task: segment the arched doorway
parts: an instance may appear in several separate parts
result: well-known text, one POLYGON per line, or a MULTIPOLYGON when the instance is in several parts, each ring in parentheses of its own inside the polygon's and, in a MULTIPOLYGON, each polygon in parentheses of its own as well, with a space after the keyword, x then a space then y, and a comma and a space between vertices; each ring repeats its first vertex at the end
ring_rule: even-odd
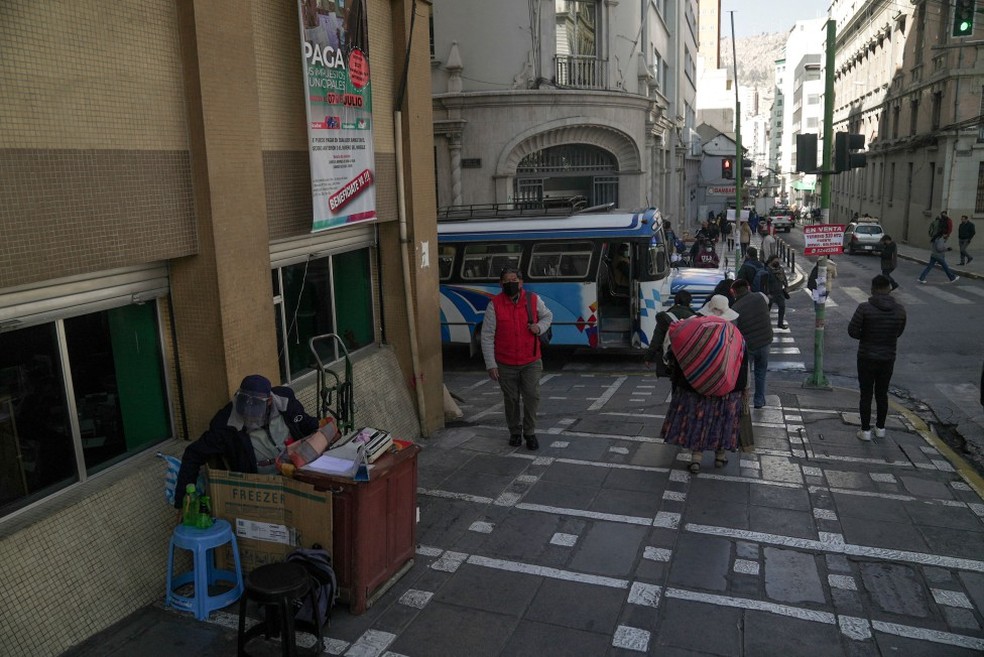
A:
POLYGON ((514 197, 516 201, 550 204, 564 204, 572 197, 584 197, 588 206, 598 205, 613 202, 618 206, 618 161, 612 153, 599 147, 587 144, 562 144, 527 153, 517 165, 514 181, 514 197))

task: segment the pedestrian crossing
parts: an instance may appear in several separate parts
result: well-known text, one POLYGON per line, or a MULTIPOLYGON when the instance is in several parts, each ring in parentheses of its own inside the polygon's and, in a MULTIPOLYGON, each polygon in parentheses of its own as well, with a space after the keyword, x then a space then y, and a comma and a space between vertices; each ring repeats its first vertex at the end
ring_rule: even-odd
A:
MULTIPOLYGON (((906 306, 917 306, 937 304, 941 302, 959 306, 969 305, 979 303, 978 297, 984 297, 984 287, 977 285, 969 284, 942 289, 938 286, 926 287, 913 285, 911 291, 900 288, 892 292, 892 296, 906 306)), ((825 305, 829 308, 834 308, 844 304, 853 305, 867 301, 870 296, 870 290, 857 286, 839 286, 835 284, 832 294, 828 298, 825 305)), ((800 292, 812 300, 812 292, 804 287, 800 292)))

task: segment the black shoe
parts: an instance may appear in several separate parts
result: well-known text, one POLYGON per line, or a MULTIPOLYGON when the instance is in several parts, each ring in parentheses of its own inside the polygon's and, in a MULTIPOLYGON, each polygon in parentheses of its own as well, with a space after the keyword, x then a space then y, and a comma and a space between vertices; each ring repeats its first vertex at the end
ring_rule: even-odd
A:
POLYGON ((526 445, 527 449, 533 451, 537 450, 539 446, 538 441, 535 435, 533 434, 525 436, 526 445))
POLYGON ((782 329, 787 329, 788 327, 788 325, 784 323, 782 323, 777 325, 777 328, 782 329))
POLYGON ((508 443, 510 446, 517 447, 522 444, 522 435, 518 434, 511 435, 508 443))

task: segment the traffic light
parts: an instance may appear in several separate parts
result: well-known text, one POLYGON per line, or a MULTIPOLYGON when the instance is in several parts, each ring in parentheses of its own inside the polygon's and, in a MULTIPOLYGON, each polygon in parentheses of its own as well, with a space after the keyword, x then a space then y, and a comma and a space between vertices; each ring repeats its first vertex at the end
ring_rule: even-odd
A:
POLYGON ((721 177, 725 179, 734 179, 734 162, 733 158, 726 157, 722 159, 721 167, 721 177))
POLYGON ((748 159, 743 158, 742 163, 742 181, 749 181, 752 176, 752 169, 754 165, 754 162, 748 159))
POLYGON ((953 37, 959 37, 970 36, 974 30, 974 20, 976 0, 955 0, 952 29, 951 33, 953 37))
POLYGON ((850 152, 864 148, 865 143, 865 139, 863 135, 844 132, 837 132, 835 135, 835 147, 834 170, 838 173, 866 166, 866 154, 862 153, 853 153, 850 152))
POLYGON ((816 134, 808 133, 796 134, 796 172, 811 173, 817 171, 817 148, 818 138, 816 134))

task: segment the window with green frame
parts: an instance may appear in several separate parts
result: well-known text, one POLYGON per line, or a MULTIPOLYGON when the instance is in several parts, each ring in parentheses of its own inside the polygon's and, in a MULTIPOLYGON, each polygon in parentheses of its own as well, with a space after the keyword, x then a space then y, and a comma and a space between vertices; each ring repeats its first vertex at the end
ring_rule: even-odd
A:
MULTIPOLYGON (((332 333, 339 335, 349 352, 373 343, 375 337, 371 286, 370 249, 364 248, 276 268, 272 272, 279 359, 282 381, 289 382, 312 370, 317 364, 308 344, 312 337, 332 333)), ((333 341, 322 341, 317 344, 322 362, 330 362, 341 357, 333 341)))

